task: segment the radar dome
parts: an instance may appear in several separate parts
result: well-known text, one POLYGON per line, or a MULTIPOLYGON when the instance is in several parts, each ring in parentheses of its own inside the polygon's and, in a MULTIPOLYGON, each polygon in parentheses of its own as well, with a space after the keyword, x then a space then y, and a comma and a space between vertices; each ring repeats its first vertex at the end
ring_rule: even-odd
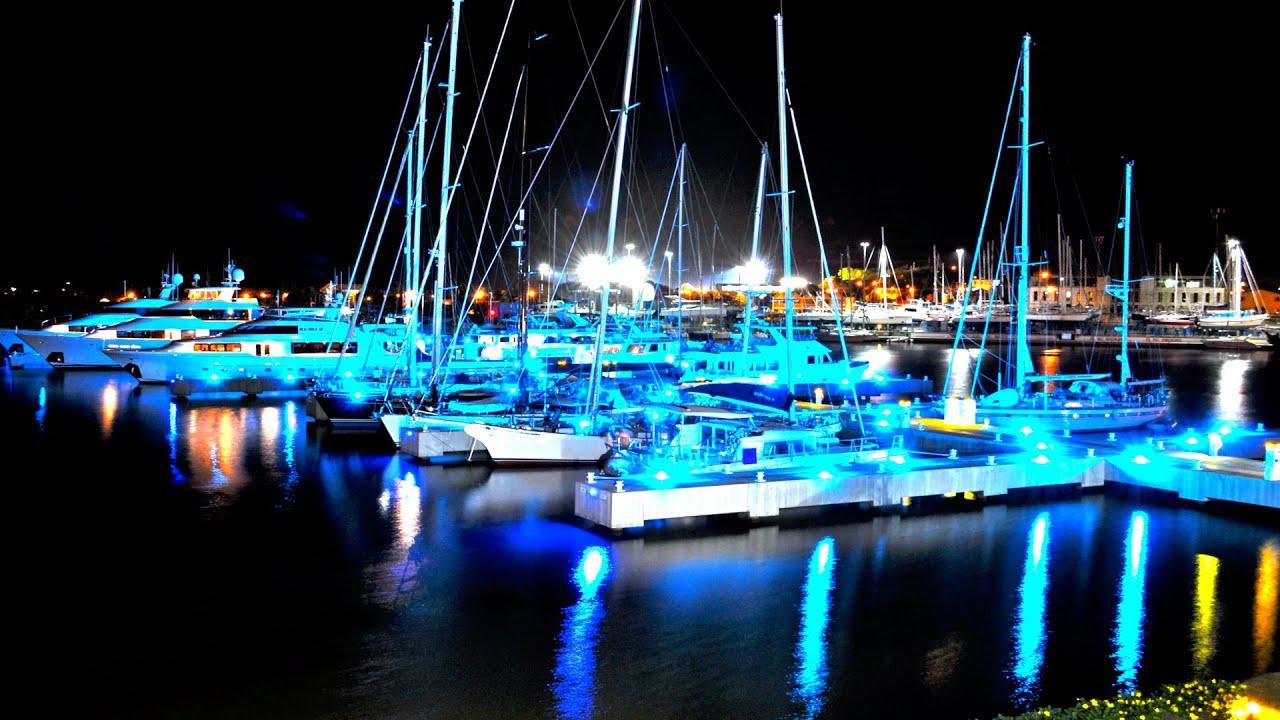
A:
POLYGON ((243 281, 245 274, 242 269, 237 268, 233 271, 232 276, 233 281, 238 283, 243 281))
POLYGON ((185 280, 184 276, 180 273, 174 273, 171 278, 173 285, 181 285, 185 280))

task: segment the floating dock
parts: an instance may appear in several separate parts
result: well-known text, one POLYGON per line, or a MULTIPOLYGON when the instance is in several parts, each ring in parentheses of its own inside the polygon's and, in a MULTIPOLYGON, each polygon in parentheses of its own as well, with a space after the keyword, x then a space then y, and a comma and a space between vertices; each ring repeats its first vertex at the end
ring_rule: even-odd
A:
POLYGON ((825 464, 818 457, 797 468, 660 480, 651 476, 612 478, 589 474, 575 485, 575 515, 593 524, 611 530, 641 528, 651 521, 723 515, 772 518, 789 509, 856 505, 904 510, 920 499, 937 496, 983 500, 1016 490, 1057 486, 1100 488, 1111 482, 1157 489, 1194 502, 1223 501, 1280 510, 1280 442, 1268 442, 1265 460, 1210 455, 1180 449, 1163 441, 1126 446, 1094 436, 1039 438, 995 431, 984 426, 949 427, 942 423, 916 423, 904 435, 903 449, 868 462, 836 458, 825 464))

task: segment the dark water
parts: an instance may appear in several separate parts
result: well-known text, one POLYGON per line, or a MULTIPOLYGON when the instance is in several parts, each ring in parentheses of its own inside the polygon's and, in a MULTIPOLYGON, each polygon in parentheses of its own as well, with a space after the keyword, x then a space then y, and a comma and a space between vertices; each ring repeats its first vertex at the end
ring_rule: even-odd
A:
MULTIPOLYGON (((139 387, 124 373, 23 371, 0 374, 0 410, 8 491, 11 686, 32 706, 23 717, 246 718, 678 718, 905 717, 972 718, 1200 677, 1241 679, 1277 669, 1277 595, 1280 584, 1280 531, 1273 517, 1203 512, 1156 497, 1064 493, 991 504, 981 511, 796 518, 759 526, 714 520, 621 538, 594 530, 572 516, 572 485, 581 471, 506 471, 422 466, 385 448, 311 428, 300 401, 278 399, 172 402, 164 388, 139 387)), ((1179 409, 1275 424, 1276 360, 1259 352, 1236 371, 1204 353, 1168 362, 1179 409)), ((890 366, 924 374, 943 347, 894 348, 890 366)))

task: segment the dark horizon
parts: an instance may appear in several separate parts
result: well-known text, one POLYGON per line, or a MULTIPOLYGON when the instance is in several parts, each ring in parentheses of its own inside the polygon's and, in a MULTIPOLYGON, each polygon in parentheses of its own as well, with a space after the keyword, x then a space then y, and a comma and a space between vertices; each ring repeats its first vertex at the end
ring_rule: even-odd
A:
MULTIPOLYGON (((796 270, 815 279, 818 251, 808 192, 811 183, 828 263, 861 265, 860 243, 885 241, 896 263, 926 262, 934 247, 946 261, 975 243, 1023 33, 1032 35, 1032 90, 1033 186, 1045 209, 1057 205, 1070 239, 1113 236, 1125 159, 1135 160, 1135 268, 1148 274, 1179 262, 1183 275, 1200 275, 1225 235, 1239 237, 1256 275, 1268 278, 1277 256, 1263 226, 1264 197, 1253 181, 1274 165, 1274 151, 1251 132, 1266 92, 1261 23, 1248 18, 1161 18, 1163 32, 1142 35, 1124 21, 1091 19, 1085 29, 1019 18, 881 16, 803 5, 783 7, 787 82, 796 119, 788 147, 796 270)), ((229 257, 246 272, 246 288, 313 288, 352 268, 371 217, 424 36, 431 35, 434 55, 448 42, 449 2, 401 19, 376 6, 330 14, 272 8, 246 16, 210 16, 166 33, 152 31, 143 11, 112 8, 38 20, 26 70, 17 76, 17 209, 35 213, 0 276, 4 289, 74 285, 92 292, 154 287, 170 263, 215 285, 229 257)), ((774 3, 701 3, 691 8, 644 3, 636 84, 622 233, 656 258, 651 277, 659 281, 666 240, 657 230, 681 142, 689 149, 686 268, 690 276, 728 268, 747 259, 761 142, 769 143, 773 192, 778 178, 774 3)), ((617 103, 631 2, 578 8, 566 2, 516 10, 470 150, 451 233, 451 271, 465 274, 473 258, 491 260, 534 164, 492 183, 505 132, 508 156, 548 143, 561 119, 569 119, 530 195, 529 260, 562 263, 585 215, 574 256, 600 241, 609 193, 608 130, 617 103), (596 50, 601 57, 571 116, 566 110, 596 50), (514 93, 515 77, 527 62, 527 94, 514 93)), ((506 9, 463 4, 453 154, 466 143, 506 9)), ((429 167, 424 183, 429 215, 438 206, 439 170, 429 167)), ((504 247, 498 269, 489 283, 508 282, 516 254, 504 247)), ((1036 242, 1052 253, 1053 217, 1039 218, 1036 242)), ((777 258, 777 233, 762 238, 762 249, 777 258)), ((428 103, 429 113, 442 109, 439 92, 428 103)), ((990 224, 1005 213, 996 199, 990 224)))

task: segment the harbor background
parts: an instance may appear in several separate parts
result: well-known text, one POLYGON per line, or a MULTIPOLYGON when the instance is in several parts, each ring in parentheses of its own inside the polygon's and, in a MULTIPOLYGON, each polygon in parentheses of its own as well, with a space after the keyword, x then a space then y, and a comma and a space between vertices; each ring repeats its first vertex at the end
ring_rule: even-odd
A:
MULTIPOLYGON (((671 523, 621 538, 592 529, 573 515, 573 484, 584 471, 428 467, 366 439, 329 432, 308 422, 300 397, 173 401, 165 387, 143 387, 123 372, 2 370, 0 412, 14 510, 30 517, 11 524, 17 609, 10 614, 19 686, 34 716, 398 718, 407 717, 895 717, 976 718, 1200 677, 1243 679, 1276 670, 1276 601, 1280 538, 1274 516, 1187 504, 1145 491, 1082 494, 1073 488, 1005 498, 976 511, 945 507, 905 515, 847 512, 802 514, 759 525, 721 518, 671 523)), ((1171 412, 1181 427, 1280 425, 1280 363, 1274 354, 1169 349, 1159 354, 1172 391, 1171 412)), ((888 374, 942 377, 950 351, 945 345, 895 343, 850 349, 888 374)), ((1083 349, 1063 348, 1051 355, 1062 373, 1085 365, 1083 349)))

